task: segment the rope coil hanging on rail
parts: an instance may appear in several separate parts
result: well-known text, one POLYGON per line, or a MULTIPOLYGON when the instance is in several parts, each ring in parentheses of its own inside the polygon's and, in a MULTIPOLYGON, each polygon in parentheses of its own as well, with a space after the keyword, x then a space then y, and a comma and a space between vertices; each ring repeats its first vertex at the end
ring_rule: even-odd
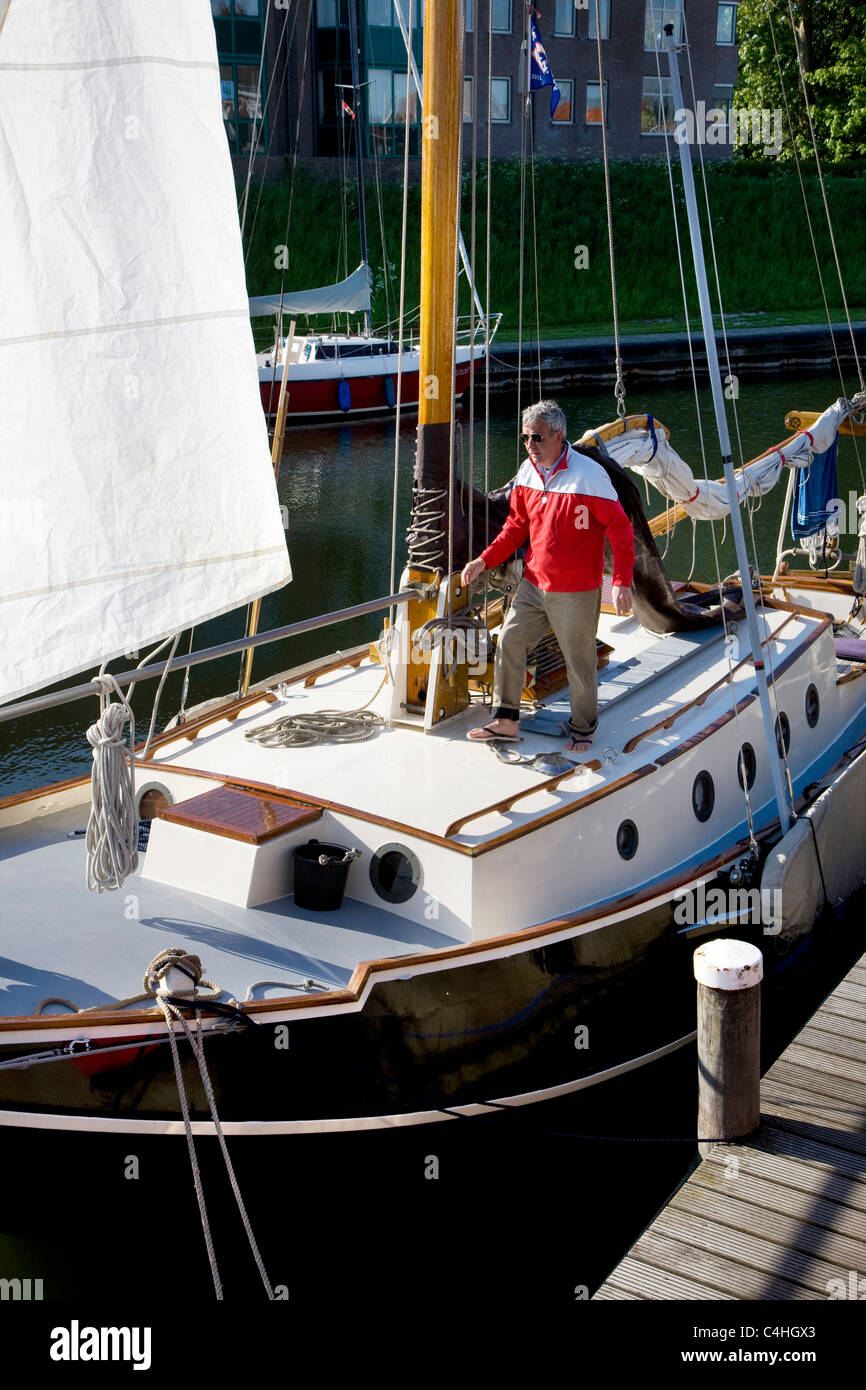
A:
POLYGON ((86 880, 88 889, 100 892, 119 888, 138 865, 138 824, 133 776, 135 732, 133 713, 112 675, 102 672, 92 679, 99 689, 100 717, 87 731, 87 739, 93 750, 93 764, 91 776, 91 812, 86 832, 87 865, 86 880), (128 758, 124 742, 124 724, 130 725, 128 758), (118 695, 119 703, 111 702, 112 691, 118 695))

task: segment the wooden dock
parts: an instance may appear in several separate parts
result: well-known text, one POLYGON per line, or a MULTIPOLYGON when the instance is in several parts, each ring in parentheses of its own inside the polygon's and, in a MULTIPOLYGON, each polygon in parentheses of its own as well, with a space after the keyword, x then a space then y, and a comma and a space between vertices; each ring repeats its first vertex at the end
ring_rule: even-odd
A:
POLYGON ((761 1127, 749 1140, 716 1146, 684 1183, 596 1293, 595 1300, 816 1300, 866 1298, 866 955, 839 984, 761 1081, 761 1127))

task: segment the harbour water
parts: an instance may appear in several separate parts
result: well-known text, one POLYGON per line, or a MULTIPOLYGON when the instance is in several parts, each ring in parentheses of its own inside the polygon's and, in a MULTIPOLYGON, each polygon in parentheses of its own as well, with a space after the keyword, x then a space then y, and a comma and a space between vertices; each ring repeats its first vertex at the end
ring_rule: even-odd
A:
MULTIPOLYGON (((393 419, 340 424, 292 426, 287 432, 279 485, 294 578, 286 588, 263 599, 260 631, 391 593, 390 567, 396 430, 393 419)), ((30 718, 0 724, 0 796, 87 772, 91 759, 84 731, 95 716, 96 699, 61 707, 30 718)), ((736 463, 738 430, 745 461, 787 436, 783 418, 792 408, 821 410, 840 394, 839 378, 823 375, 799 378, 740 380, 736 422, 728 408, 736 463)), ((684 521, 670 538, 664 563, 673 579, 694 576, 709 582, 736 569, 730 527, 684 521)), ((693 390, 654 384, 645 394, 632 385, 626 407, 633 413, 649 411, 670 429, 673 445, 700 478, 704 470, 693 390)), ((382 627, 380 614, 269 646, 256 654, 252 680, 374 637, 382 627)), ((491 395, 487 473, 491 487, 499 487, 514 475, 522 452, 515 394, 491 395)), ((416 417, 409 413, 401 421, 397 459, 398 496, 395 578, 397 584, 405 556, 405 532, 410 512, 416 417)), ((612 391, 557 393, 567 417, 570 439, 615 417, 612 391)), ((753 513, 754 534, 762 569, 772 565, 784 493, 784 478, 753 513)), ((237 687, 239 657, 192 669, 187 707, 237 687)), ((485 429, 483 398, 479 388, 471 451, 469 412, 462 406, 464 476, 485 485, 485 429)), ((202 625, 194 632, 197 649, 244 635, 245 611, 238 611, 202 625)), ((850 490, 864 491, 853 441, 842 437, 839 452, 839 493, 847 501, 850 490)), ((704 447, 708 477, 720 477, 721 467, 708 390, 702 393, 704 447)), ((182 678, 178 675, 166 681, 157 725, 159 729, 180 707, 182 678)), ((153 686, 138 691, 133 705, 141 737, 149 723, 153 686)), ((663 510, 661 495, 650 489, 647 516, 663 510)), ((856 550, 856 534, 843 537, 844 549, 856 550)), ((62 515, 63 487, 59 479, 56 500, 62 515)), ((136 661, 120 659, 113 669, 126 669, 136 661)), ((866 469, 866 449, 859 447, 866 469)))
MULTIPOLYGON (((284 1287, 294 1310, 317 1307, 331 1296, 367 1301, 374 1276, 382 1304, 414 1282, 421 1310, 449 1295, 455 1307, 478 1291, 526 1307, 541 1300, 566 1326, 695 1160, 696 1068, 692 1049, 685 1049, 648 1072, 515 1115, 445 1122, 414 1131, 338 1139, 299 1139, 275 1147, 250 1139, 231 1146, 272 1283, 284 1287)), ((64 1147, 43 1136, 32 1141, 0 1183, 0 1277, 42 1279, 43 1298, 110 1297, 117 1292, 113 1262, 104 1258, 105 1244, 134 1246, 137 1258, 124 1266, 124 1299, 151 1294, 170 1250, 183 1260, 186 1298, 209 1300, 212 1290, 183 1142, 177 1139, 171 1174, 155 1148, 95 1137, 67 1167, 64 1147), (75 1193, 92 1185, 92 1164, 100 1176, 105 1205, 83 1211, 75 1193)), ((278 491, 287 513, 294 582, 263 602, 262 630, 389 592, 395 427, 391 420, 328 426, 296 426, 288 432, 278 491)), ((91 757, 83 734, 93 711, 84 702, 0 726, 0 790, 5 794, 86 772, 91 757)), ((855 932, 836 918, 819 934, 827 950, 813 959, 785 961, 786 986, 767 990, 769 1055, 775 1055, 849 959, 855 932)), ((785 437, 784 414, 794 408, 820 410, 840 393, 837 381, 823 377, 741 384, 737 410, 745 459, 785 437)), ((214 1145, 199 1144, 209 1209, 228 1298, 263 1297, 214 1145)), ((709 527, 685 522, 670 540, 666 562, 672 577, 728 575, 735 567, 731 537, 716 526, 716 555, 709 527)), ((648 401, 632 388, 629 410, 650 410, 671 429, 674 445, 699 476, 703 470, 692 392, 657 386, 648 401)), ((376 636, 376 616, 257 653, 254 678, 376 636)), ((513 474, 520 454, 516 399, 499 395, 491 398, 489 484, 499 486, 513 474)), ((409 504, 416 421, 410 415, 402 423, 398 445, 397 580, 409 504)), ((571 437, 614 416, 611 394, 561 393, 571 437)), ((189 705, 235 687, 238 659, 193 669, 189 705)), ((772 562, 782 503, 781 487, 754 514, 754 531, 764 569, 772 562)), ((195 635, 196 647, 230 639, 243 631, 243 613, 206 623, 195 635)), ((853 443, 841 440, 840 497, 862 488, 853 443)), ((163 695, 159 726, 178 709, 181 678, 172 678, 163 695)), ((484 479, 484 420, 474 424, 474 478, 484 479)), ((704 423, 708 476, 718 477, 720 457, 704 423)), ((135 700, 140 733, 150 716, 149 691, 135 700)), ((653 494, 647 515, 662 509, 653 494)), ((463 449, 469 478, 469 439, 463 449)))

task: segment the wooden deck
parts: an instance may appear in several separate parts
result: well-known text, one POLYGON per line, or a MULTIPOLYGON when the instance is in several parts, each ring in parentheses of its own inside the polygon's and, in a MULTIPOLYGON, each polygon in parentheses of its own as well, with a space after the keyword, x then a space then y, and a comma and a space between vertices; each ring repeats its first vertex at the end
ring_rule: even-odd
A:
POLYGON ((685 1182, 595 1294, 595 1300, 823 1300, 866 1296, 866 955, 841 982, 764 1077, 761 1084, 762 1127, 745 1143, 717 1145, 685 1182))

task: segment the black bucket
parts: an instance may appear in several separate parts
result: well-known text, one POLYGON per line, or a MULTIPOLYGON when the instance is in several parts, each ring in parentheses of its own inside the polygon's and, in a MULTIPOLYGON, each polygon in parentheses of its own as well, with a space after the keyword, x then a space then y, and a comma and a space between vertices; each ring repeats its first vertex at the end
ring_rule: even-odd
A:
POLYGON ((328 911, 338 909, 341 905, 345 890, 350 865, 360 852, 356 849, 347 849, 342 846, 312 840, 294 848, 294 891, 295 903, 300 907, 316 911, 328 911))

